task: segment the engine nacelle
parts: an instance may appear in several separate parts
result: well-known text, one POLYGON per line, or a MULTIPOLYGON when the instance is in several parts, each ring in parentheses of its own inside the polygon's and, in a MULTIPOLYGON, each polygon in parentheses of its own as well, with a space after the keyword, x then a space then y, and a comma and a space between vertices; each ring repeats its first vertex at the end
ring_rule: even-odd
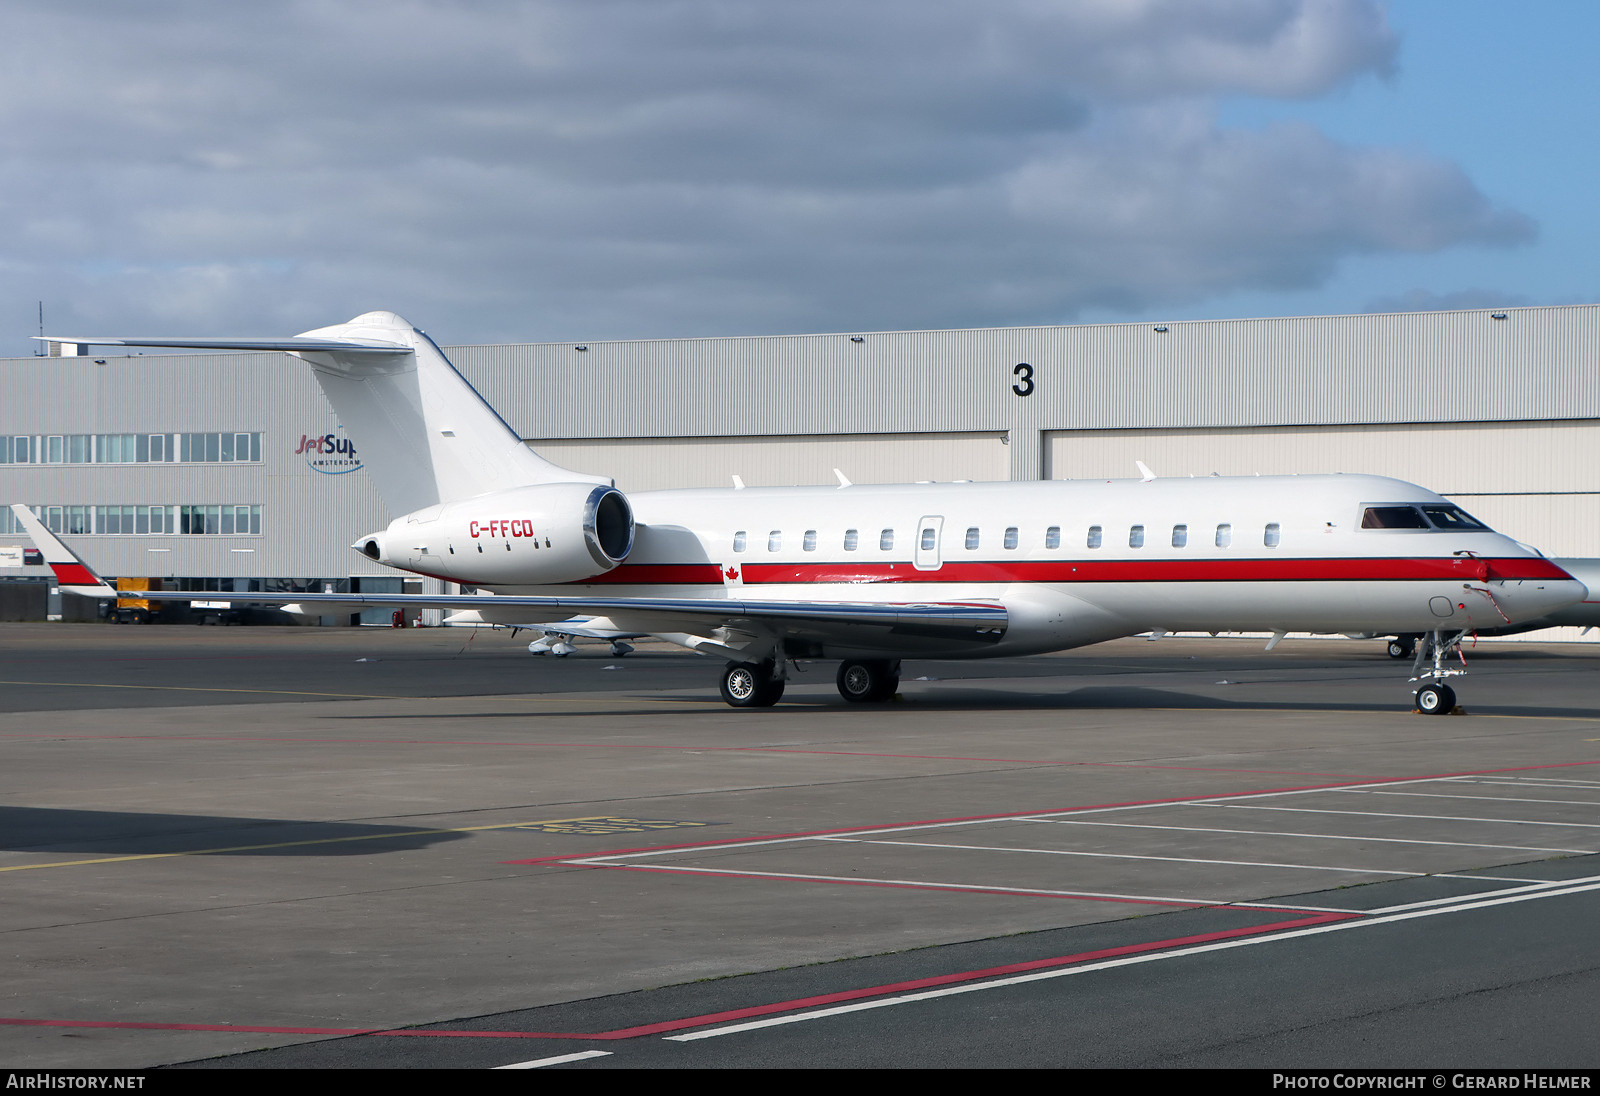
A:
POLYGON ((430 507, 396 518, 385 531, 364 536, 352 546, 374 561, 393 567, 473 585, 540 585, 571 582, 609 571, 625 560, 633 544, 634 524, 631 507, 624 495, 613 487, 582 483, 556 483, 518 487, 430 507))

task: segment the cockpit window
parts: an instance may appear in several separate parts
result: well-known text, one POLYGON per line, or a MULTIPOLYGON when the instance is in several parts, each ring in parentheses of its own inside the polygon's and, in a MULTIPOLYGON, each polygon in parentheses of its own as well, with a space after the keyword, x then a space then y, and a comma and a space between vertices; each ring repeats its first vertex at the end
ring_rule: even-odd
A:
POLYGON ((1454 505, 1441 504, 1437 505, 1423 505, 1421 508, 1435 528, 1448 531, 1489 531, 1487 526, 1454 505))
POLYGON ((1452 504, 1423 504, 1418 506, 1398 505, 1366 507, 1361 524, 1362 529, 1400 530, 1483 531, 1489 531, 1487 526, 1452 504))
POLYGON ((1362 529, 1383 529, 1392 530, 1415 529, 1429 529, 1428 523, 1417 508, 1409 506, 1378 506, 1365 508, 1361 524, 1362 529))

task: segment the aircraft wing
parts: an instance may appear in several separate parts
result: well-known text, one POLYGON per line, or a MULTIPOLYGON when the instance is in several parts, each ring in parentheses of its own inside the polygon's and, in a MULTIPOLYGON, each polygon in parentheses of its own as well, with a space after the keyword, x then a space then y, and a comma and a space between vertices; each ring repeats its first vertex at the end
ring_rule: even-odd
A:
MULTIPOLYGON (((785 640, 901 650, 922 640, 932 649, 953 644, 994 644, 1003 638, 1008 625, 1008 612, 1000 603, 986 601, 906 603, 736 600, 724 598, 670 598, 605 596, 372 594, 140 591, 139 598, 154 601, 228 601, 253 604, 274 604, 299 613, 320 605, 329 615, 376 607, 476 610, 485 621, 512 624, 562 620, 571 616, 606 617, 616 629, 660 636, 692 649, 736 656, 749 650, 770 649, 775 641, 785 640)), ((53 570, 63 591, 92 597, 117 597, 118 593, 70 551, 25 505, 11 507, 53 570)))
MULTIPOLYGON (((909 641, 924 640, 932 647, 953 643, 997 643, 1007 630, 1008 614, 1001 604, 990 602, 939 603, 805 602, 739 600, 715 598, 654 598, 575 595, 567 596, 292 593, 140 592, 139 597, 154 601, 204 601, 278 605, 304 615, 322 606, 329 615, 377 607, 477 610, 486 622, 526 624, 538 621, 558 621, 575 614, 608 618, 618 632, 657 635, 694 649, 737 654, 767 638, 807 639, 817 642, 903 649, 909 641)), ((102 591, 62 586, 70 592, 106 597, 117 596, 108 586, 102 591)))

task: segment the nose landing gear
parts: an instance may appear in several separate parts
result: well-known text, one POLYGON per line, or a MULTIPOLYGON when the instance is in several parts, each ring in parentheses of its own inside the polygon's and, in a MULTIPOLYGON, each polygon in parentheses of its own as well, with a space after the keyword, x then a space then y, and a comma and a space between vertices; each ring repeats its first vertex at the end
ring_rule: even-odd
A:
POLYGON ((1430 633, 1417 637, 1417 649, 1411 682, 1423 682, 1415 692, 1416 710, 1425 715, 1448 715, 1457 708, 1455 691, 1445 683, 1445 678, 1465 675, 1466 670, 1445 666, 1445 660, 1453 653, 1465 665, 1459 646, 1466 633, 1461 630, 1448 635, 1438 629, 1430 633))

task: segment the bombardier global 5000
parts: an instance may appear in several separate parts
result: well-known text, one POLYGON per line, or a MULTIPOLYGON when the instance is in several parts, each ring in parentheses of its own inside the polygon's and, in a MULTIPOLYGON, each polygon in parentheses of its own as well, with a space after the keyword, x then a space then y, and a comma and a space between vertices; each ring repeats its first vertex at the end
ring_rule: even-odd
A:
MULTIPOLYGON (((779 701, 793 660, 840 659, 837 688, 849 701, 880 702, 896 693, 901 658, 988 658, 1049 652, 1142 633, 1260 631, 1421 636, 1413 674, 1419 710, 1442 714, 1455 706, 1447 657, 1471 632, 1514 628, 1584 600, 1587 587, 1540 553, 1493 531, 1441 496, 1400 480, 1363 475, 876 485, 672 490, 624 494, 608 480, 571 472, 545 461, 488 405, 425 334, 392 312, 370 312, 343 324, 278 339, 51 338, 80 344, 284 351, 306 361, 350 436, 394 521, 352 545, 371 560, 400 570, 477 587, 493 595, 249 594, 250 602, 468 608, 490 623, 525 624, 583 614, 597 630, 647 634, 726 660, 719 687, 731 706, 769 706, 779 701)), ((14 507, 67 591, 108 597, 109 589, 21 506, 14 507)))

